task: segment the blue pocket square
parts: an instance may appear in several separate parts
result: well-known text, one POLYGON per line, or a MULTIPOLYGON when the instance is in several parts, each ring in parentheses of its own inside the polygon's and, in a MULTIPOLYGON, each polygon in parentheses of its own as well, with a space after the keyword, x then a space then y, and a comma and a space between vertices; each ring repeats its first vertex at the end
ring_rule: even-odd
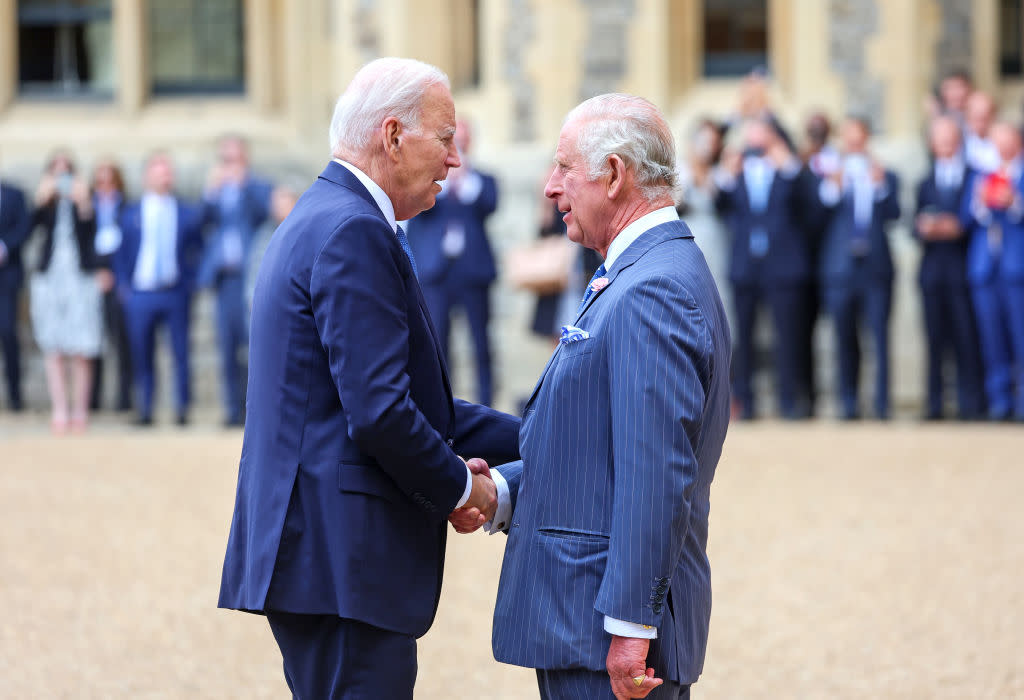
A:
POLYGON ((559 339, 559 343, 564 345, 588 339, 591 337, 588 331, 569 325, 561 327, 561 334, 559 339))

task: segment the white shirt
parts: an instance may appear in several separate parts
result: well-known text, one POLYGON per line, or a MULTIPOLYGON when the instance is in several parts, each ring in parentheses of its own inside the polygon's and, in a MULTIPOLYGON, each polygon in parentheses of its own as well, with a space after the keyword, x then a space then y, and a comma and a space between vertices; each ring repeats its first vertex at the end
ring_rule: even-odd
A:
MULTIPOLYGON (((393 204, 384 190, 359 168, 352 164, 337 158, 332 159, 351 172, 369 192, 385 217, 392 230, 397 233, 397 222, 393 204)), ((457 504, 456 509, 464 506, 469 499, 472 491, 473 481, 473 475, 467 465, 467 482, 463 495, 457 504)))
POLYGON ((963 158, 954 155, 953 157, 944 159, 936 159, 934 170, 936 186, 942 189, 954 189, 959 188, 962 183, 964 168, 963 158))
MULTIPOLYGON (((610 243, 604 263, 606 270, 611 270, 617 260, 625 250, 645 233, 662 224, 680 220, 674 206, 667 206, 646 214, 625 227, 610 243)), ((485 530, 492 535, 506 529, 512 514, 510 497, 507 482, 497 470, 491 470, 498 492, 498 506, 494 519, 485 525, 485 530)), ((604 630, 617 636, 653 639, 657 637, 657 628, 638 624, 605 616, 604 621, 604 630)))
POLYGON ((179 274, 177 263, 177 207, 175 199, 170 195, 161 195, 153 193, 146 193, 141 200, 141 240, 133 277, 133 284, 136 289, 143 291, 153 291, 172 286, 177 282, 179 274))
POLYGON ((965 133, 964 150, 967 164, 979 172, 984 173, 992 172, 999 168, 1001 160, 994 143, 989 139, 981 137, 969 131, 965 133))

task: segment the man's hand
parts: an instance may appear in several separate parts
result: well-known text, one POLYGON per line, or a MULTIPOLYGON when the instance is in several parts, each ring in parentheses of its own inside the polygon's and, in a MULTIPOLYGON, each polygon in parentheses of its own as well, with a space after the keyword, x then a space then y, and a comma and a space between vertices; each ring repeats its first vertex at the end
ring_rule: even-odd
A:
POLYGON ((455 530, 461 534, 466 534, 474 532, 492 518, 497 507, 497 501, 496 488, 490 475, 490 468, 483 459, 473 458, 465 462, 473 475, 473 485, 470 497, 466 504, 449 515, 449 519, 455 530))
POLYGON ((654 668, 648 668, 646 662, 650 641, 646 639, 613 636, 606 662, 612 689, 617 700, 623 700, 631 698, 644 698, 655 688, 662 684, 664 680, 654 677, 654 668), (633 679, 643 677, 642 683, 638 686, 633 679))

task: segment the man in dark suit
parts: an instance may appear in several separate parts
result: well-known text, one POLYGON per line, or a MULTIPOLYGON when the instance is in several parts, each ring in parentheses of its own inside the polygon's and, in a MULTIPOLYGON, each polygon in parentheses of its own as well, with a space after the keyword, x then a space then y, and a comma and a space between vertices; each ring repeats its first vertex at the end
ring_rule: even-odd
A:
POLYGON ((276 231, 263 258, 255 288, 252 313, 247 412, 235 510, 225 558, 219 606, 265 614, 282 653, 286 678, 295 698, 412 698, 416 669, 416 639, 430 628, 439 599, 448 515, 458 507, 474 507, 483 520, 496 508, 495 487, 482 460, 469 460, 481 473, 473 475, 458 454, 474 455, 492 462, 518 458, 518 418, 452 399, 446 366, 418 284, 405 233, 396 223, 431 207, 449 170, 460 163, 454 143, 455 117, 447 77, 435 67, 407 59, 375 60, 360 70, 338 101, 330 130, 335 157, 276 231))
POLYGON ((819 271, 825 307, 832 317, 836 333, 836 345, 839 382, 840 418, 848 420, 860 418, 858 391, 860 363, 859 322, 865 317, 874 341, 876 372, 874 409, 876 417, 882 420, 889 418, 889 322, 894 271, 887 236, 888 224, 900 217, 898 177, 868 155, 870 127, 865 118, 849 117, 841 128, 842 164, 833 176, 820 182, 818 195, 828 221, 822 246, 819 271))
POLYGON ((1024 158, 1020 131, 1015 125, 1003 122, 992 126, 991 136, 999 157, 999 166, 993 173, 976 175, 970 186, 963 216, 969 230, 967 274, 971 288, 982 352, 989 417, 994 420, 1024 420, 1024 158))
POLYGON ((468 159, 471 142, 471 128, 468 122, 459 119, 455 138, 462 166, 451 171, 434 207, 420 214, 409 222, 409 237, 427 305, 441 340, 444 357, 449 360, 449 333, 451 311, 458 306, 464 307, 473 342, 477 380, 477 394, 480 404, 491 405, 493 396, 492 361, 488 335, 490 312, 489 292, 496 277, 495 260, 485 227, 486 219, 496 210, 498 194, 495 178, 470 166, 468 159))
POLYGON ((975 174, 966 165, 962 154, 959 124, 952 117, 937 117, 930 126, 930 140, 934 163, 931 172, 918 185, 914 233, 923 246, 919 277, 922 296, 928 353, 926 419, 937 420, 943 417, 944 362, 950 350, 955 360, 958 391, 958 415, 964 421, 983 417, 984 401, 977 333, 966 273, 966 240, 960 216, 965 193, 975 174))
POLYGON ((741 417, 748 419, 755 417, 755 399, 752 383, 756 312, 763 302, 771 310, 774 330, 775 362, 780 414, 787 419, 807 418, 810 412, 809 392, 801 366, 806 318, 805 306, 812 269, 810 248, 800 216, 806 205, 807 185, 800 162, 768 121, 761 119, 747 123, 746 150, 732 163, 732 171, 719 170, 717 206, 734 235, 729 272, 735 306, 736 350, 734 361, 734 397, 739 404, 741 417))
POLYGON ((244 139, 233 135, 222 138, 218 146, 218 162, 209 175, 204 195, 206 217, 213 230, 205 248, 198 274, 198 286, 214 288, 216 298, 217 340, 221 363, 225 426, 242 426, 245 388, 244 367, 238 351, 248 343, 248 311, 246 297, 246 270, 254 241, 269 212, 272 190, 271 184, 253 175, 249 169, 248 147, 244 139))
POLYGON ((703 667, 711 605, 710 574, 706 551, 710 488, 728 426, 730 341, 726 318, 713 277, 687 226, 678 220, 672 196, 676 172, 673 133, 656 107, 639 97, 602 94, 575 108, 563 126, 546 195, 558 202, 571 239, 606 256, 584 296, 574 325, 566 328, 526 407, 521 444, 523 460, 496 469, 501 504, 489 529, 508 531, 493 628, 493 650, 498 661, 536 668, 542 699, 687 698, 703 667))
POLYGON ((11 411, 20 411, 23 407, 21 392, 20 353, 17 335, 17 321, 18 301, 24 277, 20 251, 31 230, 31 217, 22 191, 11 185, 0 182, 0 342, 4 356, 8 403, 11 411))
POLYGON ((189 336, 191 301, 195 283, 195 272, 202 245, 203 216, 200 208, 186 203, 174 195, 174 170, 169 155, 157 152, 148 159, 145 169, 145 190, 140 201, 124 208, 121 217, 122 243, 114 254, 113 263, 117 283, 124 301, 138 401, 138 424, 145 426, 152 424, 152 406, 154 390, 154 346, 157 327, 163 323, 168 327, 175 366, 175 404, 177 423, 184 426, 187 422, 190 392, 189 336))

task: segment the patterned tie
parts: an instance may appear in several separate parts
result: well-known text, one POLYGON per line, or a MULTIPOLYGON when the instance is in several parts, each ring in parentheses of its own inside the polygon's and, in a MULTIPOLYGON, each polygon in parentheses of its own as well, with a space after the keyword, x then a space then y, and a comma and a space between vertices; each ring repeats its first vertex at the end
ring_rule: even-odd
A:
POLYGON ((586 290, 578 309, 577 314, 582 312, 587 302, 594 293, 594 289, 593 286, 595 281, 606 274, 606 269, 604 264, 602 263, 595 272, 587 286, 586 290))
POLYGON ((406 254, 412 266, 414 273, 418 276, 416 265, 411 248, 409 244, 408 238, 405 232, 399 224, 396 229, 396 236, 403 250, 406 254))

